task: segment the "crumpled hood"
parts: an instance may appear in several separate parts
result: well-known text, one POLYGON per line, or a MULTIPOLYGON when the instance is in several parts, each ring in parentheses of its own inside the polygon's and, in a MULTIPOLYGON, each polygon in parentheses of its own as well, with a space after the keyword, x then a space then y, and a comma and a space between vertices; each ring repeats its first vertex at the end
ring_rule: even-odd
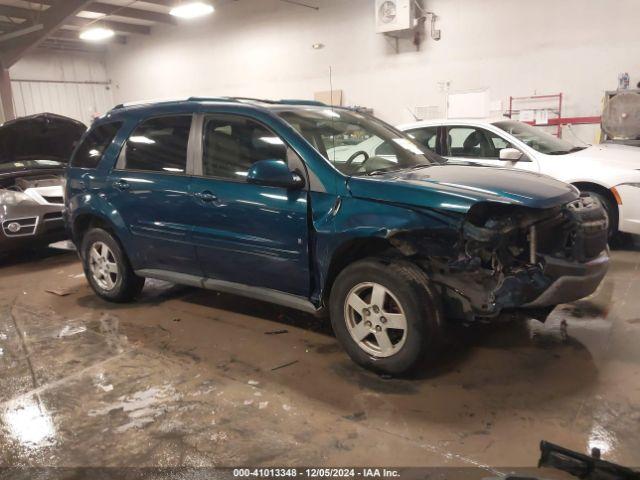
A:
POLYGON ((80 122, 70 118, 50 113, 43 113, 35 115, 16 119, 0 125, 0 164, 31 160, 52 160, 67 163, 75 145, 87 128, 80 122))
POLYGON ((351 177, 348 182, 351 193, 356 197, 423 207, 465 212, 475 203, 489 201, 535 208, 549 208, 567 203, 578 198, 579 195, 574 187, 544 175, 505 168, 472 166, 472 165, 449 164, 365 177, 351 177))
MULTIPOLYGON (((568 155, 571 159, 582 161, 587 160, 594 160, 601 164, 605 162, 609 167, 613 167, 625 169, 627 168, 636 170, 640 169, 640 147, 626 145, 612 144, 598 144, 568 155)), ((563 156, 553 156, 554 160, 561 161, 563 156)))

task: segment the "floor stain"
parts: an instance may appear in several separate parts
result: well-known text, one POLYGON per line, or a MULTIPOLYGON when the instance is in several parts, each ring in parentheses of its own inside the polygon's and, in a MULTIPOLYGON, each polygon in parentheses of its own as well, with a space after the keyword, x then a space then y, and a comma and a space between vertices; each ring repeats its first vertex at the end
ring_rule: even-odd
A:
POLYGON ((628 465, 640 465, 640 353, 639 349, 640 261, 637 250, 612 251, 612 267, 600 289, 591 298, 556 308, 544 324, 534 320, 497 325, 449 326, 447 344, 435 362, 404 378, 383 378, 353 364, 337 343, 328 321, 264 303, 155 281, 149 282, 139 302, 117 306, 97 299, 88 288, 76 255, 55 253, 11 259, 0 265, 0 466, 48 467, 206 466, 227 465, 273 466, 311 464, 320 466, 366 464, 386 465, 471 467, 487 477, 507 475, 502 467, 536 467, 539 441, 545 439, 585 453, 598 446, 606 459, 628 465), (73 293, 61 297, 44 292, 53 284, 73 293))

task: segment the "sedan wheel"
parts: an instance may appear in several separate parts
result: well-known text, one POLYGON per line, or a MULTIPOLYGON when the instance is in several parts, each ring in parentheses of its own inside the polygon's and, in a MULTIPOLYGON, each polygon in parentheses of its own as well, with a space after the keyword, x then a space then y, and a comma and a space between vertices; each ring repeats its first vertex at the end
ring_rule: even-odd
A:
POLYGON ((397 353, 404 345, 407 334, 407 322, 405 313, 399 300, 389 289, 377 283, 367 282, 356 285, 347 295, 344 308, 344 316, 350 335, 360 348, 371 356, 378 358, 387 358, 397 353))
POLYGON ((113 290, 117 284, 119 272, 118 266, 114 255, 110 248, 103 242, 95 242, 91 248, 89 258, 89 268, 94 281, 103 289, 107 291, 113 290))

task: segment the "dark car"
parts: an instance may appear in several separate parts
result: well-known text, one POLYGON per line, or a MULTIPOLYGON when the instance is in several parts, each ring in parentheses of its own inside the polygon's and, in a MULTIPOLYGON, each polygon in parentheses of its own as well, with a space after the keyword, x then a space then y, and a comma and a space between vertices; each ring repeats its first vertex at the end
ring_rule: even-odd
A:
POLYGON ((66 186, 66 222, 81 255, 87 279, 99 297, 116 302, 128 301, 140 294, 146 277, 242 295, 318 314, 329 313, 336 336, 356 363, 393 375, 405 371, 438 346, 445 319, 469 322, 490 321, 519 310, 543 320, 555 305, 588 296, 598 287, 608 268, 606 217, 600 204, 568 185, 542 175, 507 169, 448 163, 387 124, 366 114, 311 102, 192 98, 184 101, 119 106, 95 122, 72 158, 66 186), (336 163, 333 158, 341 138, 357 138, 361 141, 378 135, 387 145, 384 156, 370 156, 358 151, 336 163))
POLYGON ((75 145, 86 129, 86 125, 70 118, 48 113, 21 118, 7 122, 0 127, 0 254, 13 250, 50 244, 66 238, 62 212, 64 204, 63 199, 63 183, 64 171, 75 145))

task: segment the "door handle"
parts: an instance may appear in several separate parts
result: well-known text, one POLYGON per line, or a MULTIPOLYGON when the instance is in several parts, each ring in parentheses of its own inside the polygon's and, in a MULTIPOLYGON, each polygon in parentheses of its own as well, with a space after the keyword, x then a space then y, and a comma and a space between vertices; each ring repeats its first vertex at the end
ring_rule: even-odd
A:
POLYGON ((117 189, 118 190, 124 191, 129 190, 131 186, 127 181, 123 180, 118 180, 113 183, 113 187, 117 189))
POLYGON ((81 179, 81 184, 83 189, 86 190, 89 188, 89 184, 91 177, 89 173, 85 173, 80 177, 81 179))
POLYGON ((208 203, 213 202, 217 200, 217 196, 212 193, 212 192, 208 191, 204 191, 202 192, 198 192, 193 195, 198 199, 208 203))

